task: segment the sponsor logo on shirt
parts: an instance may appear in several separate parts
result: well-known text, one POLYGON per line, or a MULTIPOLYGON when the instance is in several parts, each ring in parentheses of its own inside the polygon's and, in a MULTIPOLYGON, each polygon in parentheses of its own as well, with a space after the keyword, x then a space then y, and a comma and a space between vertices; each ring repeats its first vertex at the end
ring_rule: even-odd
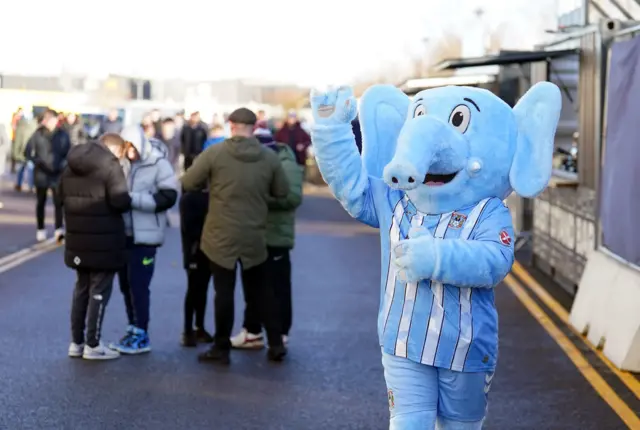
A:
POLYGON ((502 244, 506 246, 510 246, 512 241, 511 237, 510 236, 507 231, 503 230, 502 230, 499 235, 499 239, 502 244))

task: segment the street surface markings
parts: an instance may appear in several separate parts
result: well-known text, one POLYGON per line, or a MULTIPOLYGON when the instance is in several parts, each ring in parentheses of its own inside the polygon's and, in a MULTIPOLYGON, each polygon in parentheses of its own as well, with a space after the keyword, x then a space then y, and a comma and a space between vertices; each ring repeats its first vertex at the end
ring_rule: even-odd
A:
POLYGON ((536 281, 520 263, 516 261, 513 266, 512 271, 520 281, 544 303, 577 337, 581 339, 583 343, 589 347, 593 352, 633 393, 636 397, 640 399, 640 382, 633 374, 619 369, 595 346, 584 336, 575 329, 569 322, 569 312, 549 294, 545 288, 536 281))
POLYGON ((640 419, 632 409, 626 404, 588 361, 574 344, 558 327, 534 300, 520 283, 510 274, 505 278, 504 282, 530 313, 556 342, 580 372, 601 397, 613 410, 629 428, 635 430, 640 428, 640 419))
POLYGON ((16 252, 0 259, 0 274, 8 271, 26 262, 46 253, 58 248, 64 244, 59 242, 57 242, 53 238, 42 243, 34 245, 33 246, 16 252))

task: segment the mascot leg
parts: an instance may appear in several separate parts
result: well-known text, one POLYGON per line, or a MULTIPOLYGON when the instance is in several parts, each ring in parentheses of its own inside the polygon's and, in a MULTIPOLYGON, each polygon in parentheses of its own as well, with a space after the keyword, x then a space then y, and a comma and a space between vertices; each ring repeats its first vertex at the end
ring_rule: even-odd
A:
POLYGON ((493 376, 493 372, 457 372, 446 369, 438 369, 439 399, 437 425, 438 430, 481 430, 487 409, 487 399, 493 376))
POLYGON ((382 360, 387 387, 390 413, 390 430, 430 430, 435 428, 438 406, 438 368, 417 363, 404 358, 393 356, 383 352, 382 360))

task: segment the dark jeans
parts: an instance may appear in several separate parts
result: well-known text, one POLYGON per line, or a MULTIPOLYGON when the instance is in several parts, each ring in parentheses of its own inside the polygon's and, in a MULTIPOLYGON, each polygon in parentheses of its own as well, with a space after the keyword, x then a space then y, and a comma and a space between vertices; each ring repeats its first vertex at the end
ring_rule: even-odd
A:
MULTIPOLYGON (((245 295, 249 301, 260 304, 256 309, 258 321, 263 321, 267 335, 269 346, 273 347, 282 345, 281 331, 279 324, 275 298, 270 284, 265 281, 266 262, 248 269, 242 270, 241 274, 245 295)), ((213 275, 215 296, 214 303, 216 330, 214 338, 216 347, 223 349, 230 349, 231 345, 230 341, 234 320, 234 298, 236 278, 236 271, 224 268, 211 262, 211 271, 213 275)))
POLYGON ((99 344, 103 319, 104 319, 105 309, 109 301, 112 291, 115 273, 111 272, 94 272, 86 270, 78 270, 76 284, 73 296, 71 311, 71 323, 72 339, 74 343, 79 344, 87 343, 90 347, 95 347, 99 344), (85 336, 85 327, 86 329, 86 339, 85 336))
POLYGON ((38 230, 43 230, 45 227, 45 209, 47 198, 47 192, 51 190, 54 205, 55 217, 55 228, 57 229, 62 228, 63 222, 63 215, 62 202, 60 196, 56 187, 36 187, 36 210, 37 226, 38 230))
POLYGON ((24 162, 18 163, 16 178, 16 187, 20 188, 22 187, 25 175, 27 176, 27 182, 30 190, 34 189, 34 177, 33 166, 30 162, 26 161, 24 162))
POLYGON ((143 245, 133 245, 129 250, 129 255, 128 262, 125 268, 118 273, 118 277, 121 291, 123 295, 128 319, 129 325, 133 325, 147 332, 150 318, 150 285, 154 272, 155 265, 156 247, 143 245))
MULTIPOLYGON (((266 282, 270 283, 270 288, 274 293, 277 303, 282 335, 288 335, 292 324, 292 302, 291 269, 290 251, 288 248, 274 247, 268 247, 268 257, 266 269, 266 282)), ((245 287, 245 309, 243 326, 249 333, 258 334, 262 332, 262 324, 259 318, 259 309, 260 304, 249 300, 252 294, 248 294, 245 287)))
POLYGON ((195 327, 199 329, 204 329, 204 321, 206 308, 208 287, 211 279, 211 272, 209 267, 205 265, 200 265, 195 269, 187 269, 187 290, 184 303, 184 329, 185 333, 189 333, 193 331, 194 314, 195 316, 195 327))

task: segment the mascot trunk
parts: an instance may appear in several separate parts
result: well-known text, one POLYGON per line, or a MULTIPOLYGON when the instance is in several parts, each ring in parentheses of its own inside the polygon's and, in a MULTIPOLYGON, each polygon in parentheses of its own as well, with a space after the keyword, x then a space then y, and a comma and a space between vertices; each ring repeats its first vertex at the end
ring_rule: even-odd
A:
POLYGON ((533 197, 543 191, 550 179, 554 137, 561 109, 561 93, 556 86, 546 81, 533 86, 513 109, 489 91, 465 87, 446 87, 422 91, 411 100, 397 88, 383 85, 370 88, 362 98, 359 113, 363 136, 363 152, 360 158, 350 126, 358 110, 351 89, 345 87, 310 96, 315 122, 311 135, 318 167, 334 195, 354 218, 380 230, 382 267, 378 331, 390 407, 391 429, 481 429, 487 409, 487 398, 498 357, 498 321, 493 289, 509 273, 514 259, 514 236, 510 212, 502 201, 513 191, 524 197, 533 197))

